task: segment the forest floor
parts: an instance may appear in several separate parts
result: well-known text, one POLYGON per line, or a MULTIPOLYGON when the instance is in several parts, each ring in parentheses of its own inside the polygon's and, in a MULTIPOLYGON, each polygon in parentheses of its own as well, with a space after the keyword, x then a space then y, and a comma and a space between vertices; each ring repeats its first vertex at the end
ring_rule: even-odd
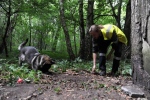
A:
POLYGON ((68 69, 66 72, 60 74, 56 73, 54 73, 51 75, 47 75, 43 74, 41 79, 38 84, 29 83, 15 84, 15 86, 6 86, 1 84, 0 89, 0 100, 137 100, 137 98, 131 98, 121 91, 121 86, 132 85, 131 77, 129 76, 121 76, 121 75, 117 77, 103 76, 95 75, 88 72, 82 70, 78 72, 71 70, 68 69))

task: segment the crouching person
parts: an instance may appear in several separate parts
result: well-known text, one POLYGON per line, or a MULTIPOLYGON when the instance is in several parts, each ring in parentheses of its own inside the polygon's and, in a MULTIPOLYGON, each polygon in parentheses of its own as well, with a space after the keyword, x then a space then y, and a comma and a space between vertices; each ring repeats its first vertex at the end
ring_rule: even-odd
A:
POLYGON ((92 35, 93 39, 93 65, 92 72, 94 72, 96 67, 96 61, 97 53, 99 53, 99 69, 101 70, 100 74, 101 76, 105 76, 106 74, 106 55, 108 46, 110 45, 112 46, 112 50, 110 52, 107 56, 107 58, 110 58, 111 54, 114 52, 113 66, 112 67, 111 75, 116 75, 114 74, 118 71, 119 63, 121 58, 122 46, 124 43, 126 46, 127 42, 127 39, 125 35, 117 26, 109 24, 105 25, 92 25, 89 30, 89 33, 92 35))

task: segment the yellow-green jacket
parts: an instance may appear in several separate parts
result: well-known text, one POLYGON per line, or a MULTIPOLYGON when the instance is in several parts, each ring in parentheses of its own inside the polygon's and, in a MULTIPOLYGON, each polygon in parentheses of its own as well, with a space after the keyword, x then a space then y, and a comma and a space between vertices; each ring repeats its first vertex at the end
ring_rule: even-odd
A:
POLYGON ((118 41, 124 43, 126 46, 127 44, 127 39, 125 35, 117 26, 109 24, 102 26, 105 27, 101 29, 102 35, 103 33, 104 40, 111 40, 115 42, 116 41, 118 41))

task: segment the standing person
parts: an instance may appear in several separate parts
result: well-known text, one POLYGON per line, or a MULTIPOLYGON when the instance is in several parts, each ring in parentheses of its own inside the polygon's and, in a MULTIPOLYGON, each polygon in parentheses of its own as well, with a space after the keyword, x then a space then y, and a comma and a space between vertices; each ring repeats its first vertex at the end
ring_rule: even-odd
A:
POLYGON ((96 67, 96 59, 98 51, 99 53, 99 69, 101 70, 100 74, 101 76, 105 76, 106 74, 106 57, 107 49, 110 44, 112 45, 112 48, 110 52, 107 56, 108 60, 110 58, 112 53, 114 52, 114 56, 112 69, 111 74, 114 75, 118 71, 119 63, 121 59, 122 45, 125 44, 126 46, 127 42, 127 39, 125 35, 117 26, 109 24, 105 25, 92 25, 89 30, 89 33, 92 35, 93 39, 93 65, 92 72, 94 72, 96 67))

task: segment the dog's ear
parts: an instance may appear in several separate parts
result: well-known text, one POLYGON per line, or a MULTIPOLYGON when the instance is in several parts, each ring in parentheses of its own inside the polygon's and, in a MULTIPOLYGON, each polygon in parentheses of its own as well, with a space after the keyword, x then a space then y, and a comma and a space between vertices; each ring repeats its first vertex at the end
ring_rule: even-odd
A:
POLYGON ((51 64, 56 64, 54 59, 51 59, 51 64))
POLYGON ((27 37, 26 42, 28 42, 28 38, 27 37))
POLYGON ((35 53, 34 56, 39 56, 41 54, 39 53, 35 53))

